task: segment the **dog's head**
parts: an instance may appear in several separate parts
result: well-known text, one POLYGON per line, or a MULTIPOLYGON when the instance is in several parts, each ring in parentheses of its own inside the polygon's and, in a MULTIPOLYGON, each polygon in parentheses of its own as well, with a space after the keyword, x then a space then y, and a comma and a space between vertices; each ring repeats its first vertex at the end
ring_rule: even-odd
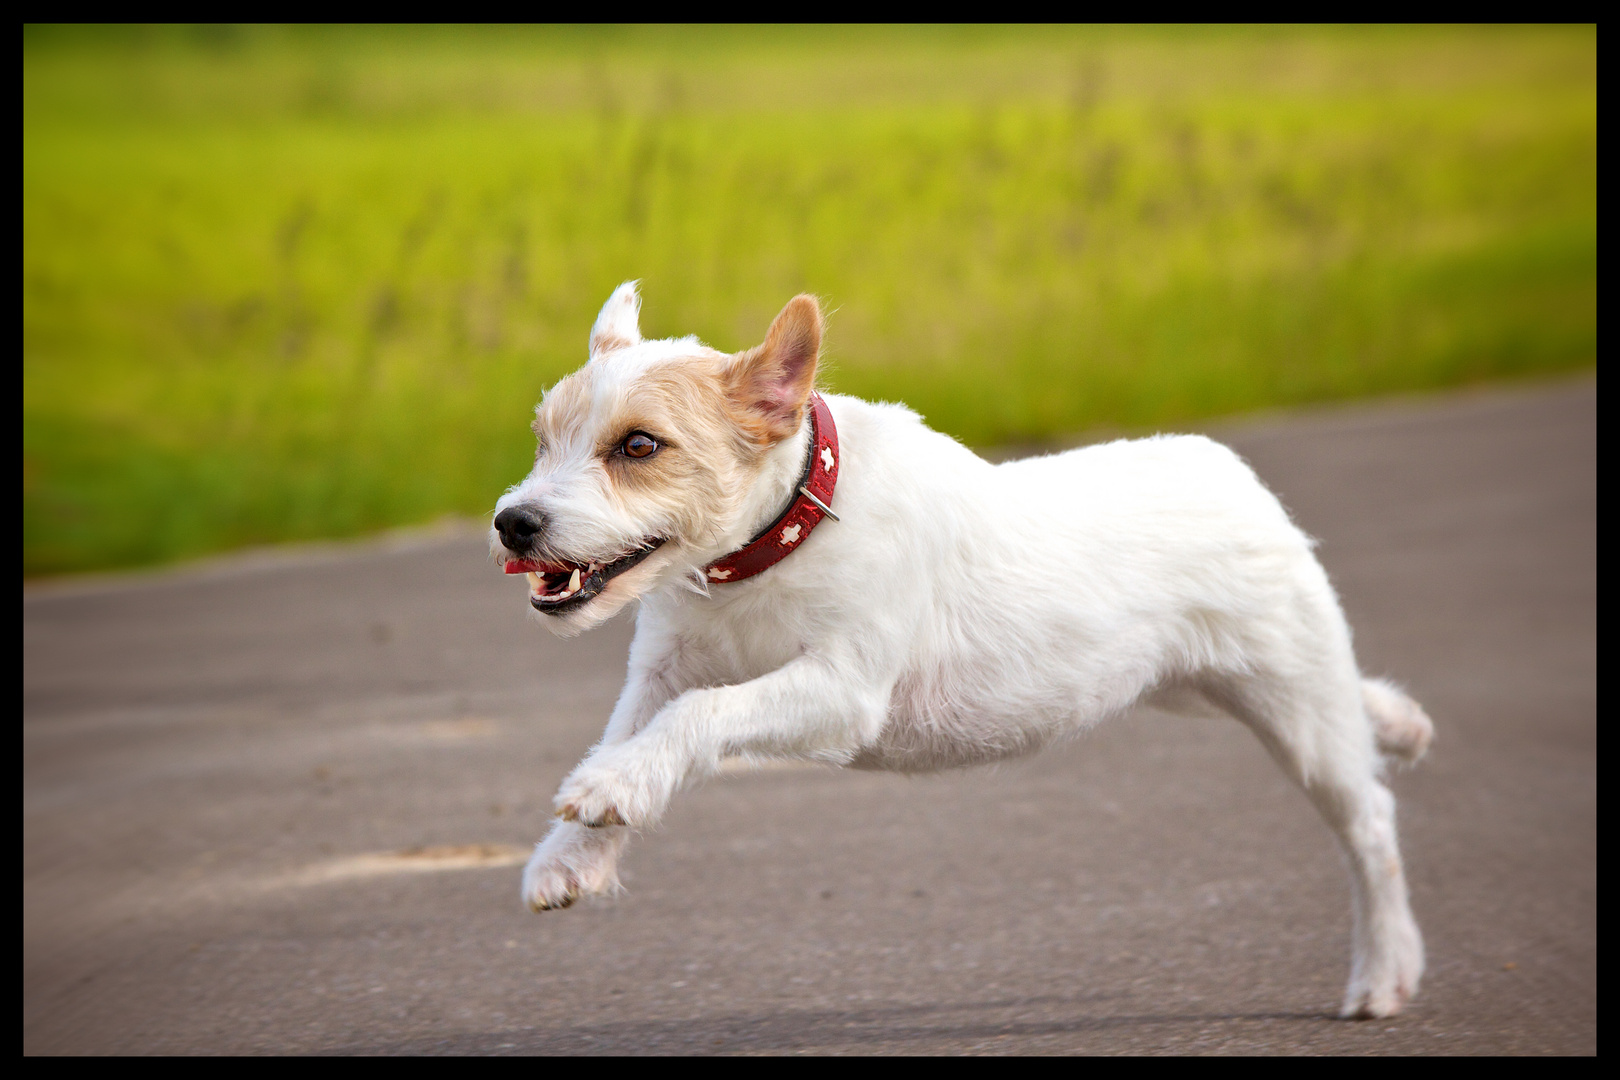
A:
POLYGON ((621 285, 606 302, 590 334, 588 364, 546 391, 533 424, 538 443, 534 469, 498 501, 491 534, 491 552, 501 564, 516 559, 541 565, 530 577, 530 602, 554 631, 568 636, 599 624, 641 594, 678 580, 746 542, 757 515, 762 478, 800 468, 795 453, 817 367, 823 324, 815 298, 799 294, 778 314, 761 345, 734 355, 717 352, 692 337, 644 341, 639 330, 640 297, 632 281, 621 285))

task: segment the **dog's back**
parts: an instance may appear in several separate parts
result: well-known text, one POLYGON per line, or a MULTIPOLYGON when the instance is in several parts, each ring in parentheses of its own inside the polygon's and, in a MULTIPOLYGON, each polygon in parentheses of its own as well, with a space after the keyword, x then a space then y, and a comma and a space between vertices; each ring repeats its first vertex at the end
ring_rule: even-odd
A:
POLYGON ((826 545, 821 570, 860 559, 867 603, 846 606, 841 635, 868 635, 873 621, 910 628, 884 732, 854 763, 866 767, 923 771, 1022 753, 1120 712, 1155 687, 1217 671, 1241 671, 1251 665, 1256 618, 1276 618, 1300 607, 1334 603, 1307 539, 1244 463, 1227 448, 1199 436, 1122 441, 994 466, 964 461, 955 442, 885 411, 868 426, 864 401, 834 397, 841 424, 889 443, 861 453, 922 465, 870 477, 849 449, 851 513, 928 524, 903 544, 826 545), (876 491, 856 490, 876 479, 876 491))

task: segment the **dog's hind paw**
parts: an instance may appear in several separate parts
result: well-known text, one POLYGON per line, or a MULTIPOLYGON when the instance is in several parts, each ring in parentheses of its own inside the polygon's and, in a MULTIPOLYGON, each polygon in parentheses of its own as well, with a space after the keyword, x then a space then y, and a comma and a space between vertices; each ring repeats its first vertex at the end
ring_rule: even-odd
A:
POLYGON ((1424 968, 1424 953, 1421 936, 1409 917, 1395 927, 1384 943, 1384 949, 1369 956, 1364 963, 1359 965, 1349 984, 1340 1014, 1341 1018, 1362 1020, 1388 1018, 1398 1014, 1417 992, 1424 968))
POLYGON ((1341 1018, 1359 1020, 1382 1019, 1396 1016, 1411 998, 1413 992, 1405 986, 1398 985, 1376 992, 1371 990, 1356 994, 1347 999, 1340 1012, 1341 1018))

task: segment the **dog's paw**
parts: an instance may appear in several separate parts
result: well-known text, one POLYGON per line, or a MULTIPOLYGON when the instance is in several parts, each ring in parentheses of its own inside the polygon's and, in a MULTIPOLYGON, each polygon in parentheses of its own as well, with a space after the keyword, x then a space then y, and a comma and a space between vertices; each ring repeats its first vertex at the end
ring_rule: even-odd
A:
POLYGON ((576 824, 557 822, 548 838, 539 844, 524 870, 522 882, 522 898, 530 909, 537 912, 568 907, 582 896, 611 894, 618 890, 617 859, 626 838, 622 832, 586 829, 576 824))
POLYGON ((1367 988, 1350 994, 1341 1009, 1340 1016, 1344 1019, 1362 1020, 1381 1019, 1392 1017, 1400 1013, 1413 994, 1414 988, 1397 983, 1381 988, 1367 988))
POLYGON ((577 875, 568 866, 545 860, 537 853, 525 868, 522 884, 522 898, 531 911, 537 912, 567 908, 584 893, 577 875))
POLYGON ((1352 977, 1340 1014, 1341 1018, 1362 1020, 1387 1018, 1397 1015, 1417 992, 1424 968, 1424 951, 1421 937, 1415 924, 1407 919, 1387 933, 1382 949, 1369 956, 1359 972, 1352 977))
POLYGON ((580 764, 562 784, 554 801, 557 816, 563 820, 594 828, 613 826, 645 826, 654 823, 666 807, 675 787, 676 778, 642 757, 617 748, 593 756, 580 764))

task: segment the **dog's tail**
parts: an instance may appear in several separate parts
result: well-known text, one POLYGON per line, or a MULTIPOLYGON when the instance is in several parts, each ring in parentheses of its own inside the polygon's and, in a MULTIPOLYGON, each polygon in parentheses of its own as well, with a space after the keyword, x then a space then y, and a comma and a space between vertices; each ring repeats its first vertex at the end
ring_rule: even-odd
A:
POLYGON ((1416 701, 1389 681, 1381 679, 1365 679, 1361 682, 1364 707, 1373 729, 1379 751, 1410 766, 1423 757, 1434 737, 1433 723, 1424 710, 1416 701))

